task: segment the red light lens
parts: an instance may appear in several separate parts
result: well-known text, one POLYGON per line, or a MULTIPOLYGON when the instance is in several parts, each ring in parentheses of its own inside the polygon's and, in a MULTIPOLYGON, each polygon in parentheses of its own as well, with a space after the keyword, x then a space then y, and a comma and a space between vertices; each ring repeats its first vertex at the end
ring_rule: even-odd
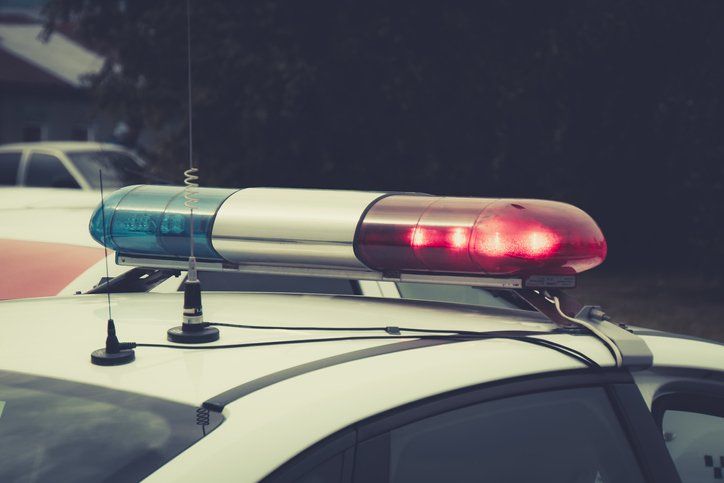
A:
POLYGON ((396 195, 383 198, 375 203, 364 217, 355 238, 355 244, 357 255, 363 263, 376 270, 385 272, 398 270, 403 266, 406 270, 417 271, 426 269, 425 265, 416 258, 414 251, 415 246, 427 243, 427 233, 416 229, 420 218, 428 206, 439 198, 434 197, 401 195, 396 195))
POLYGON ((539 200, 502 200, 475 198, 430 197, 401 195, 394 195, 376 202, 364 217, 356 238, 357 253, 362 262, 374 269, 386 272, 423 272, 501 275, 541 274, 548 275, 571 275, 590 269, 602 263, 606 255, 606 242, 598 226, 585 212, 569 204, 539 200))
POLYGON ((487 200, 468 198, 436 198, 434 202, 430 204, 421 216, 415 229, 415 238, 413 242, 413 249, 415 256, 428 270, 449 272, 464 271, 470 271, 474 263, 470 256, 469 247, 474 225, 481 211, 489 204, 491 200, 487 200))

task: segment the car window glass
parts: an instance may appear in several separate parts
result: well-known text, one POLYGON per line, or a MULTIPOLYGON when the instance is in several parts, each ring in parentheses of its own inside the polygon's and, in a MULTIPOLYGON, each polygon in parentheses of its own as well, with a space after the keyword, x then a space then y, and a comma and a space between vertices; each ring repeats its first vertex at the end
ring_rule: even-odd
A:
POLYGON ((476 482, 480 481, 525 483, 541 481, 563 483, 643 482, 643 476, 603 388, 581 388, 520 396, 477 404, 438 415, 403 426, 390 432, 390 454, 389 481, 394 483, 451 481, 462 482, 476 482))
POLYGON ((460 285, 451 285, 420 283, 398 282, 397 284, 401 298, 429 301, 433 301, 481 306, 508 308, 524 308, 499 295, 499 294, 477 287, 460 285))
POLYGON ((25 185, 35 187, 79 188, 79 185, 62 163, 57 157, 40 153, 33 153, 30 158, 26 173, 25 185))
POLYGON ((342 453, 331 458, 321 463, 311 470, 302 476, 294 480, 296 483, 339 483, 342 479, 342 475, 344 458, 344 454, 342 453))
POLYGON ((33 482, 56 481, 90 482, 107 481, 129 482, 140 481, 208 434, 224 420, 218 413, 199 413, 199 408, 157 398, 85 384, 4 371, 0 371, 0 481, 24 481, 33 482))
POLYGON ((108 151, 82 151, 65 153, 71 160, 87 181, 93 188, 100 189, 99 170, 103 172, 104 187, 113 188, 137 184, 147 184, 152 181, 158 182, 148 176, 146 167, 142 161, 127 154, 121 152, 106 150, 108 151))
POLYGON ((19 165, 21 157, 21 152, 8 152, 6 153, 0 153, 0 185, 11 186, 16 184, 19 165))
MULTIPOLYGON (((281 293, 304 293, 353 295, 357 293, 356 282, 346 279, 338 279, 315 277, 307 277, 220 272, 206 272, 200 271, 198 275, 204 291, 266 292, 281 293)), ((178 290, 183 291, 183 283, 178 290)))
POLYGON ((724 400, 719 400, 717 404, 721 404, 720 414, 709 414, 681 409, 671 409, 663 411, 662 428, 665 442, 683 483, 689 483, 708 482, 720 480, 724 481, 724 413, 724 400))

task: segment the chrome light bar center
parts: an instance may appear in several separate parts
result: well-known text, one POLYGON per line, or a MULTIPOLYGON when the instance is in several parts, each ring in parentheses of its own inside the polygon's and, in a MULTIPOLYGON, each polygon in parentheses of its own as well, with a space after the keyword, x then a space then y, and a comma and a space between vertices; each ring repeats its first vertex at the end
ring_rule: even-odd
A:
MULTIPOLYGON (((282 266, 251 264, 237 264, 197 261, 197 268, 200 271, 231 272, 291 276, 309 276, 329 278, 338 278, 358 280, 383 281, 459 285, 506 289, 518 289, 523 288, 523 279, 514 277, 508 278, 492 277, 424 274, 406 273, 386 274, 381 272, 366 270, 309 267, 295 266, 282 266)), ((146 268, 178 270, 186 270, 187 266, 182 260, 151 258, 117 254, 116 261, 118 265, 146 268)), ((575 279, 570 282, 575 285, 575 279)), ((574 286, 568 283, 564 286, 574 286)))

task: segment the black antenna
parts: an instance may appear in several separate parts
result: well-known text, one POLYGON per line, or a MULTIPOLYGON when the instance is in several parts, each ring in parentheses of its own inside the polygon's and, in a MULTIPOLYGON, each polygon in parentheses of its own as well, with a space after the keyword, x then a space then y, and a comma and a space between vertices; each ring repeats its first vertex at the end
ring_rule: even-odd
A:
POLYGON ((167 339, 173 342, 195 344, 215 341, 219 339, 219 330, 204 322, 201 297, 201 286, 197 272, 196 259, 194 255, 194 206, 200 200, 194 197, 197 193, 198 168, 193 165, 193 122, 192 89, 191 36, 191 21, 190 0, 186 0, 187 29, 187 79, 188 101, 188 143, 189 149, 188 154, 189 168, 184 172, 185 178, 184 205, 190 210, 189 225, 189 262, 188 273, 184 286, 184 303, 182 321, 182 325, 167 330, 167 339))
POLYGON ((91 357, 91 362, 96 365, 108 366, 121 365, 132 362, 135 358, 135 352, 132 348, 132 345, 127 343, 120 343, 116 335, 116 331, 114 322, 112 318, 110 291, 110 280, 108 264, 107 238, 102 170, 99 169, 99 176, 101 199, 101 207, 103 231, 104 260, 105 262, 106 278, 105 282, 108 308, 107 335, 105 347, 92 352, 91 357))

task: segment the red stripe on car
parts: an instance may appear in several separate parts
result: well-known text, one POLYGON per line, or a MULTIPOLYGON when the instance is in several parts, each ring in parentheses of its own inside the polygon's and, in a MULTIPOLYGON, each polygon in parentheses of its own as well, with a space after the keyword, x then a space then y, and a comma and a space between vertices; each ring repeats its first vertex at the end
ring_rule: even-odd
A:
POLYGON ((102 248, 87 247, 45 242, 12 240, 2 239, 0 243, 0 269, 2 273, 0 277, 0 299, 10 299, 49 296, 56 295, 70 283, 94 264, 103 259, 104 253, 102 248))

